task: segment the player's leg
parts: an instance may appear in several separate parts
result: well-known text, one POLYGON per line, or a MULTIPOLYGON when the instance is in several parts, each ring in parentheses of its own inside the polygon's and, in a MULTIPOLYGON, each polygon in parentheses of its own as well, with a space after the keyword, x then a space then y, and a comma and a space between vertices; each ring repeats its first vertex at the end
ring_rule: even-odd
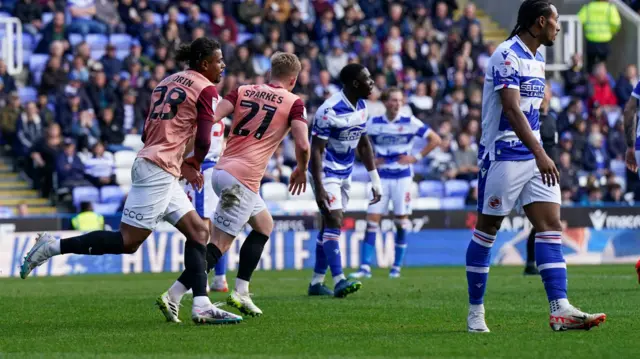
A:
MULTIPOLYGON (((196 210, 200 205, 208 218, 213 218, 219 199, 213 188, 213 182, 212 180, 214 168, 212 167, 203 170, 204 187, 201 192, 202 196, 195 197, 197 201, 201 199, 202 202, 196 202, 196 210)), ((208 264, 207 272, 214 271, 214 277, 210 284, 210 288, 212 291, 223 292, 228 292, 228 287, 226 277, 227 256, 224 252, 214 267, 209 264, 210 261, 209 254, 207 258, 208 264)), ((213 235, 213 224, 210 222, 210 231, 213 235)))
POLYGON ((75 254, 94 255, 134 253, 150 234, 155 225, 155 220, 165 212, 170 199, 165 195, 173 184, 174 177, 154 164, 143 159, 136 159, 132 168, 132 187, 125 203, 120 230, 115 232, 109 231, 94 231, 79 236, 58 240, 47 233, 40 234, 36 242, 27 254, 21 266, 20 274, 23 279, 27 277, 33 269, 44 263, 53 256, 63 254, 75 254))
POLYGON ((400 277, 400 271, 403 264, 407 246, 406 234, 413 228, 409 216, 411 213, 411 194, 410 190, 412 183, 412 177, 406 177, 396 181, 396 185, 391 190, 394 209, 396 230, 394 262, 389 275, 391 279, 400 277))
POLYGON ((308 296, 333 296, 334 292, 324 284, 325 275, 328 268, 328 262, 324 251, 323 242, 323 237, 325 225, 321 215, 321 226, 316 238, 315 255, 315 261, 312 279, 308 288, 308 296))
POLYGON ((525 275, 538 275, 539 272, 536 266, 535 259, 535 238, 536 232, 535 228, 532 228, 529 234, 527 239, 526 252, 526 264, 524 272, 525 275))
POLYGON ((524 207, 527 216, 537 230, 535 237, 536 257, 537 268, 540 272, 550 306, 550 326, 555 331, 571 329, 589 329, 600 324, 606 320, 606 315, 602 313, 594 314, 585 313, 572 306, 567 299, 567 270, 562 251, 562 227, 560 219, 560 195, 558 186, 550 188, 543 185, 540 178, 540 183, 534 182, 526 188, 524 195, 529 197, 522 203, 526 203, 524 207))
POLYGON ((258 212, 249 219, 249 223, 252 229, 241 247, 239 259, 239 266, 234 290, 230 294, 227 300, 228 304, 237 308, 244 314, 252 316, 262 316, 262 311, 253 302, 250 296, 249 289, 249 284, 253 273, 258 265, 266 244, 273 229, 273 219, 261 198, 255 207, 258 212))

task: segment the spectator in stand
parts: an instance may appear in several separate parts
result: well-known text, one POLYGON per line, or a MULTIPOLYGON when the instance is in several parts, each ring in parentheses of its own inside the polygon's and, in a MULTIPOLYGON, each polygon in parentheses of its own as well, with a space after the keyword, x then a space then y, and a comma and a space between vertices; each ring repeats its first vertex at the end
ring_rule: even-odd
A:
POLYGON ((586 100, 593 95, 593 89, 583 65, 582 55, 578 53, 571 56, 571 67, 563 72, 563 76, 565 87, 565 94, 569 96, 575 97, 586 100))
POLYGON ((617 106, 618 101, 612 88, 611 82, 605 65, 604 63, 595 64, 593 71, 593 75, 589 78, 594 90, 593 96, 589 100, 589 107, 592 107, 595 102, 598 102, 602 106, 617 106))
POLYGON ((574 198, 575 194, 574 188, 576 187, 561 187, 562 206, 570 206, 574 205, 573 196, 574 198))
POLYGON ((316 43, 322 51, 328 51, 330 47, 330 42, 337 34, 337 28, 334 22, 334 15, 332 11, 325 11, 318 20, 315 25, 314 30, 316 43))
POLYGON ((307 56, 310 62, 311 67, 310 69, 311 73, 315 75, 315 78, 317 82, 317 77, 321 70, 326 69, 326 62, 324 56, 320 51, 320 49, 315 42, 311 43, 307 51, 307 56))
POLYGON ((125 26, 127 33, 133 36, 137 35, 142 19, 141 15, 133 4, 133 0, 120 0, 118 6, 118 11, 119 15, 125 26))
POLYGON ((139 24, 138 29, 138 35, 140 39, 141 44, 146 53, 149 53, 149 49, 153 47, 161 36, 161 30, 159 26, 155 23, 154 14, 151 10, 148 10, 143 13, 143 21, 139 24))
POLYGON ((61 67, 61 58, 57 57, 51 57, 47 62, 45 70, 42 75, 39 92, 49 95, 57 95, 65 88, 68 76, 66 71, 61 67))
POLYGON ((95 0, 96 13, 95 18, 99 21, 107 26, 107 32, 112 33, 119 32, 123 32, 126 28, 122 23, 119 14, 118 10, 114 1, 110 0, 95 0))
POLYGON ((68 30, 73 33, 78 33, 85 35, 92 33, 103 34, 107 33, 108 29, 106 25, 94 19, 96 12, 95 0, 68 0, 68 10, 71 16, 71 23, 68 30))
POLYGON ((558 134, 557 129, 557 114, 550 108, 550 104, 552 97, 552 93, 550 83, 547 83, 545 88, 544 97, 540 109, 539 121, 540 123, 540 135, 543 146, 545 152, 554 162, 558 162, 558 153, 557 138, 558 134))
POLYGON ((121 60, 116 57, 117 52, 115 46, 109 43, 106 47, 106 51, 100 61, 102 63, 105 74, 108 79, 113 79, 118 82, 120 73, 123 65, 121 60))
POLYGON ((17 92, 10 92, 8 102, 4 108, 0 109, 0 133, 7 144, 11 145, 15 139, 18 120, 22 111, 20 99, 17 92))
POLYGON ((59 188, 71 188, 79 186, 83 186, 92 185, 85 179, 84 172, 84 165, 76 152, 76 148, 74 140, 71 138, 66 138, 64 141, 63 149, 57 156, 55 163, 56 173, 58 178, 59 188))
POLYGON ((604 202, 610 204, 625 205, 626 203, 623 197, 622 189, 621 185, 617 183, 614 183, 608 186, 608 190, 604 198, 604 202))
POLYGON ((32 35, 36 35, 42 27, 42 7, 33 0, 20 0, 16 5, 13 12, 14 16, 18 18, 21 22, 24 30, 32 35))
POLYGON ((255 55, 252 59, 253 72, 259 76, 264 76, 269 70, 271 66, 270 59, 273 51, 269 46, 264 46, 261 53, 255 55))
POLYGON ((38 97, 38 102, 37 104, 40 118, 42 119, 47 126, 54 122, 54 115, 53 111, 49 107, 49 99, 46 94, 40 93, 38 97))
POLYGON ((88 109, 79 113, 79 120, 72 125, 72 131, 73 137, 77 139, 78 143, 78 147, 82 150, 90 148, 97 142, 99 141, 101 134, 98 122, 92 109, 88 109))
POLYGON ((94 111, 99 112, 118 101, 113 89, 107 85, 106 76, 105 72, 99 71, 101 72, 96 72, 92 78, 91 83, 87 87, 87 93, 94 111))
POLYGON ((41 139, 44 133, 44 128, 45 124, 39 115, 37 106, 34 102, 30 102, 26 105, 26 109, 21 114, 17 126, 16 146, 14 148, 14 153, 21 165, 25 158, 29 155, 34 144, 41 139))
POLYGON ((237 48, 236 52, 236 56, 230 64, 228 68, 229 72, 235 74, 244 73, 246 77, 250 78, 256 75, 253 70, 252 59, 249 50, 246 46, 242 45, 237 48))
POLYGON ((453 152, 451 150, 451 135, 439 134, 442 139, 440 146, 431 151, 427 157, 430 161, 425 178, 432 180, 446 181, 450 179, 454 179, 457 175, 457 170, 453 152))
POLYGON ((598 207, 603 205, 604 204, 602 200, 602 193, 600 189, 597 187, 593 186, 587 188, 587 196, 584 197, 581 202, 581 205, 586 206, 598 207))
POLYGON ((67 101, 62 104, 60 99, 58 102, 57 113, 56 118, 58 123, 60 123, 62 129, 62 133, 66 135, 71 135, 72 131, 72 127, 75 122, 79 121, 80 117, 80 112, 87 108, 82 106, 82 102, 77 90, 73 88, 67 88, 65 91, 67 101))
POLYGON ((309 72, 304 71, 299 73, 298 79, 295 87, 293 93, 301 97, 304 103, 309 103, 313 95, 313 90, 314 92, 313 86, 310 82, 309 72))
POLYGON ((618 105, 623 108, 629 99, 634 88, 639 81, 637 68, 635 64, 631 64, 627 66, 623 75, 621 75, 615 86, 615 93, 618 100, 618 105))
POLYGON ((332 95, 341 90, 337 86, 331 83, 331 76, 328 71, 324 70, 320 72, 319 77, 318 84, 315 89, 314 92, 317 98, 324 100, 328 96, 332 95))
POLYGON ((477 69, 476 69, 479 74, 484 74, 486 70, 490 58, 493 54, 494 53, 496 48, 496 44, 492 42, 486 43, 486 47, 485 51, 478 55, 477 60, 477 69))
POLYGON ((456 178, 459 179, 469 181, 476 179, 479 169, 477 164, 478 162, 478 154, 477 150, 471 147, 470 139, 468 134, 464 132, 460 132, 457 137, 458 147, 454 152, 455 163, 457 170, 457 174, 456 178))
POLYGON ((461 31, 462 37, 468 37, 469 30, 472 25, 477 25, 477 29, 480 30, 480 21, 476 17, 476 8, 475 4, 471 2, 464 6, 463 14, 457 22, 456 25, 461 31))
POLYGON ((559 156, 558 170, 560 174, 560 188, 577 188, 579 183, 578 182, 578 178, 576 166, 572 163, 571 158, 571 152, 563 151, 559 156))
POLYGON ((624 160, 624 156, 626 149, 626 144, 624 136, 623 121, 619 119, 616 123, 613 128, 611 128, 608 134, 608 138, 606 142, 608 149, 609 156, 611 159, 624 160))
POLYGON ((83 161, 84 165, 84 173, 87 180, 94 186, 99 188, 106 185, 116 185, 115 168, 115 163, 113 154, 109 152, 105 152, 104 146, 102 142, 97 142, 93 147, 91 155, 89 156, 83 161))
MULTIPOLYGON (((224 9, 220 2, 215 1, 211 6, 211 29, 213 37, 218 37, 224 29, 228 29, 230 32, 230 41, 235 44, 237 42, 238 30, 236 20, 232 17, 224 14, 224 9)), ((246 1, 238 6, 244 8, 245 6, 252 7, 249 3, 256 5, 257 13, 253 13, 257 18, 258 24, 261 20, 260 15, 261 11, 260 7, 252 0, 250 1, 246 1)), ((239 13, 240 9, 238 9, 239 13)))
POLYGON ((259 33, 262 29, 262 17, 263 13, 262 9, 258 3, 254 0, 245 0, 238 5, 238 15, 240 22, 246 26, 248 32, 253 33, 259 33))
POLYGON ((6 93, 10 93, 17 90, 13 77, 8 73, 6 64, 4 60, 0 59, 0 79, 2 79, 3 83, 3 91, 6 93))
POLYGON ((348 56, 340 45, 335 45, 330 54, 326 56, 327 69, 333 81, 337 81, 340 73, 343 68, 347 65, 348 61, 348 56))
POLYGON ((432 21, 434 29, 440 32, 440 33, 447 34, 453 25, 453 21, 448 13, 448 9, 447 4, 440 0, 436 5, 434 16, 432 21))
POLYGON ((122 127, 122 118, 115 118, 115 112, 113 107, 109 106, 104 108, 101 113, 99 123, 101 136, 101 140, 110 152, 116 152, 121 150, 130 149, 121 145, 124 141, 125 137, 124 129, 122 127))
POLYGON ((288 20, 291 9, 291 5, 289 0, 264 0, 264 10, 266 14, 273 13, 274 17, 279 23, 283 24, 288 20))
POLYGON ((558 133, 563 133, 569 130, 578 119, 582 120, 584 111, 583 106, 583 102, 578 98, 572 98, 567 107, 560 113, 558 117, 557 128, 558 133))
POLYGON ((587 149, 584 155, 582 168, 590 172, 595 172, 599 175, 604 175, 606 171, 609 160, 608 154, 604 145, 604 138, 602 134, 598 132, 592 132, 589 136, 587 149))
MULTIPOLYGON (((141 64, 144 68, 150 68, 154 66, 154 63, 147 57, 142 54, 142 48, 138 39, 134 39, 131 44, 130 48, 130 52, 128 56, 124 59, 123 64, 124 68, 129 68, 132 63, 137 63, 141 64)), ((173 46, 168 44, 169 53, 171 53, 170 46, 173 46)))
POLYGON ((29 208, 27 203, 23 200, 18 203, 16 207, 18 217, 27 217, 30 215, 29 212, 29 208))
POLYGON ((574 127, 571 133, 572 137, 572 146, 573 150, 572 155, 572 160, 582 169, 582 163, 585 152, 587 149, 587 125, 586 121, 579 119, 574 122, 574 127))
POLYGON ((446 76, 446 70, 443 63, 441 59, 440 46, 437 42, 432 42, 429 47, 429 53, 427 59, 426 67, 424 70, 424 76, 428 78, 435 78, 440 81, 440 78, 444 79, 444 76, 446 76))
POLYGON ((33 182, 34 189, 41 191, 43 197, 48 198, 53 188, 53 175, 58 153, 60 151, 62 142, 61 129, 57 123, 52 123, 47 129, 46 137, 36 142, 31 150, 30 158, 31 160, 27 172, 33 182))
POLYGON ((434 107, 434 103, 433 99, 427 93, 427 84, 424 82, 419 82, 417 85, 415 94, 408 97, 409 105, 414 116, 420 119, 421 121, 426 122, 428 116, 432 111, 434 107))
POLYGON ((61 41, 64 46, 64 50, 68 51, 70 47, 69 40, 69 31, 65 23, 65 13, 61 11, 56 11, 51 22, 45 26, 42 32, 42 38, 38 44, 34 52, 43 54, 48 53, 51 45, 55 41, 61 41))
POLYGON ((189 7, 188 16, 186 20, 183 25, 185 27, 185 31, 190 34, 192 33, 194 29, 199 28, 205 28, 210 25, 201 20, 201 13, 200 8, 197 4, 193 4, 189 7))
POLYGON ((122 104, 116 114, 116 118, 122 118, 123 124, 122 126, 125 134, 137 134, 141 132, 144 122, 143 110, 137 103, 136 99, 138 95, 137 91, 133 89, 129 89, 125 94, 122 104))

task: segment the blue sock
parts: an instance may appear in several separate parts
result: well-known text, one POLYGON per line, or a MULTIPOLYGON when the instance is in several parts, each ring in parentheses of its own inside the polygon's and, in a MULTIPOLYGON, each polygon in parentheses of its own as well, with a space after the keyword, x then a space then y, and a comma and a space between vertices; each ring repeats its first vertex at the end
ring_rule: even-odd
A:
POLYGON ((537 267, 540 272, 547 295, 549 301, 567 298, 567 276, 566 263, 563 256, 562 249, 562 237, 561 232, 557 231, 537 232, 535 238, 535 254, 537 267))
POLYGON ((395 256, 393 266, 394 267, 399 270, 403 263, 406 251, 407 246, 406 235, 407 226, 411 223, 407 224, 408 220, 396 220, 397 227, 397 231, 395 239, 395 256))
POLYGON ((487 283, 490 264, 491 248, 495 240, 496 236, 489 235, 476 229, 473 234, 472 240, 468 247, 466 255, 466 269, 468 285, 469 303, 473 305, 483 304, 483 299, 487 283))
POLYGON ((219 260, 215 266, 214 268, 215 274, 216 276, 221 275, 225 275, 226 273, 227 259, 226 254, 223 254, 223 255, 219 260))
POLYGON ((315 260, 314 273, 324 276, 326 273, 328 265, 327 262, 327 258, 324 251, 323 244, 323 236, 324 228, 318 234, 316 243, 315 256, 315 260))
POLYGON ((325 254, 331 270, 332 276, 335 278, 343 274, 342 268, 340 248, 338 239, 340 234, 340 229, 325 229, 323 236, 323 245, 325 254))
POLYGON ((371 271, 370 266, 372 262, 375 251, 375 245, 377 233, 379 227, 378 223, 374 222, 367 222, 367 228, 364 240, 362 244, 361 263, 361 270, 371 271))

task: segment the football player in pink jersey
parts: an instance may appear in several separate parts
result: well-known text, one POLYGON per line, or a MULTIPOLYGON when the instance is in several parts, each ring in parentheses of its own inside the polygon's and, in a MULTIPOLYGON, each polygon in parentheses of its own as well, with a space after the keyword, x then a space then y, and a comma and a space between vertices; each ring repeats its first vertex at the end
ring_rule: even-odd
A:
MULTIPOLYGON (((174 225, 186 238, 184 255, 185 259, 185 270, 179 278, 180 283, 193 289, 194 297, 192 312, 192 320, 197 323, 223 324, 240 322, 243 317, 221 310, 211 303, 206 292, 206 245, 209 239, 209 229, 194 209, 178 180, 181 176, 200 189, 204 181, 199 169, 210 147, 211 133, 218 96, 214 83, 219 82, 225 66, 219 42, 203 37, 181 47, 177 54, 177 60, 187 62, 190 69, 168 76, 153 91, 150 113, 145 124, 143 136, 144 147, 138 154, 132 169, 132 187, 125 203, 120 230, 116 232, 106 231, 95 231, 80 236, 59 240, 46 233, 40 234, 36 243, 28 253, 21 267, 21 277, 26 278, 32 270, 56 255, 73 253, 91 255, 134 253, 152 232, 158 222, 163 219, 174 225), (183 161, 186 143, 195 136, 194 156, 183 161)), ((166 293, 157 301, 168 320, 179 321, 176 307, 171 306, 175 301, 166 293)))
MULTIPOLYGON (((249 282, 252 274, 258 264, 264 248, 273 229, 273 220, 258 190, 268 162, 283 139, 291 130, 295 141, 297 165, 290 178, 290 190, 293 195, 306 191, 306 174, 310 151, 305 107, 301 99, 290 92, 295 85, 301 66, 295 54, 277 53, 271 57, 271 81, 267 84, 242 86, 226 95, 216 108, 216 121, 233 114, 233 119, 226 147, 212 174, 213 189, 220 198, 212 219, 214 225, 211 241, 207 246, 207 262, 210 267, 215 265, 247 223, 252 227, 240 251, 239 267, 234 289, 227 298, 227 303, 237 308, 246 315, 259 316, 263 313, 251 300, 249 292, 249 282)), ((177 306, 178 301, 171 304, 177 306)))

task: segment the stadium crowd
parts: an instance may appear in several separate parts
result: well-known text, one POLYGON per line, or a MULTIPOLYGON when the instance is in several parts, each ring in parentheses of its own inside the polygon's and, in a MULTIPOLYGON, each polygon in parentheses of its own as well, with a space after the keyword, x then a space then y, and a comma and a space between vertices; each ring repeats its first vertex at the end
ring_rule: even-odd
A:
MULTIPOLYGON (((463 7, 461 16, 454 22, 453 13, 459 8, 455 0, 386 1, 378 0, 246 0, 242 1, 96 0, 24 0, 3 2, 5 14, 20 18, 24 26, 26 71, 16 77, 8 76, 6 65, 0 62, 0 129, 4 146, 18 158, 17 168, 27 174, 45 198, 51 196, 53 189, 83 185, 103 186, 116 183, 113 152, 127 149, 124 137, 141 133, 150 106, 152 90, 164 77, 181 69, 174 57, 179 45, 204 35, 219 39, 228 68, 218 88, 221 96, 243 83, 264 83, 269 71, 269 56, 275 51, 295 52, 301 59, 303 69, 294 92, 305 101, 310 119, 324 99, 339 90, 337 75, 345 64, 358 61, 373 73, 378 90, 369 99, 371 116, 385 113, 379 92, 391 86, 400 87, 407 96, 404 110, 430 125, 443 139, 442 144, 415 167, 415 179, 442 181, 457 179, 472 182, 477 174, 477 144, 479 140, 483 76, 496 43, 485 43, 473 3, 463 7)), ((548 82, 551 92, 542 115, 557 118, 558 142, 553 155, 560 171, 563 202, 596 205, 606 202, 625 203, 624 193, 635 189, 635 176, 627 176, 623 160, 625 150, 621 110, 638 80, 637 68, 631 64, 616 80, 602 63, 593 67, 592 73, 587 73, 580 54, 575 54, 571 68, 562 74, 563 82, 548 82)), ((286 141, 271 161, 265 181, 285 181, 295 158, 292 141, 286 141)), ((478 192, 472 188, 466 203, 473 206, 478 192)))

